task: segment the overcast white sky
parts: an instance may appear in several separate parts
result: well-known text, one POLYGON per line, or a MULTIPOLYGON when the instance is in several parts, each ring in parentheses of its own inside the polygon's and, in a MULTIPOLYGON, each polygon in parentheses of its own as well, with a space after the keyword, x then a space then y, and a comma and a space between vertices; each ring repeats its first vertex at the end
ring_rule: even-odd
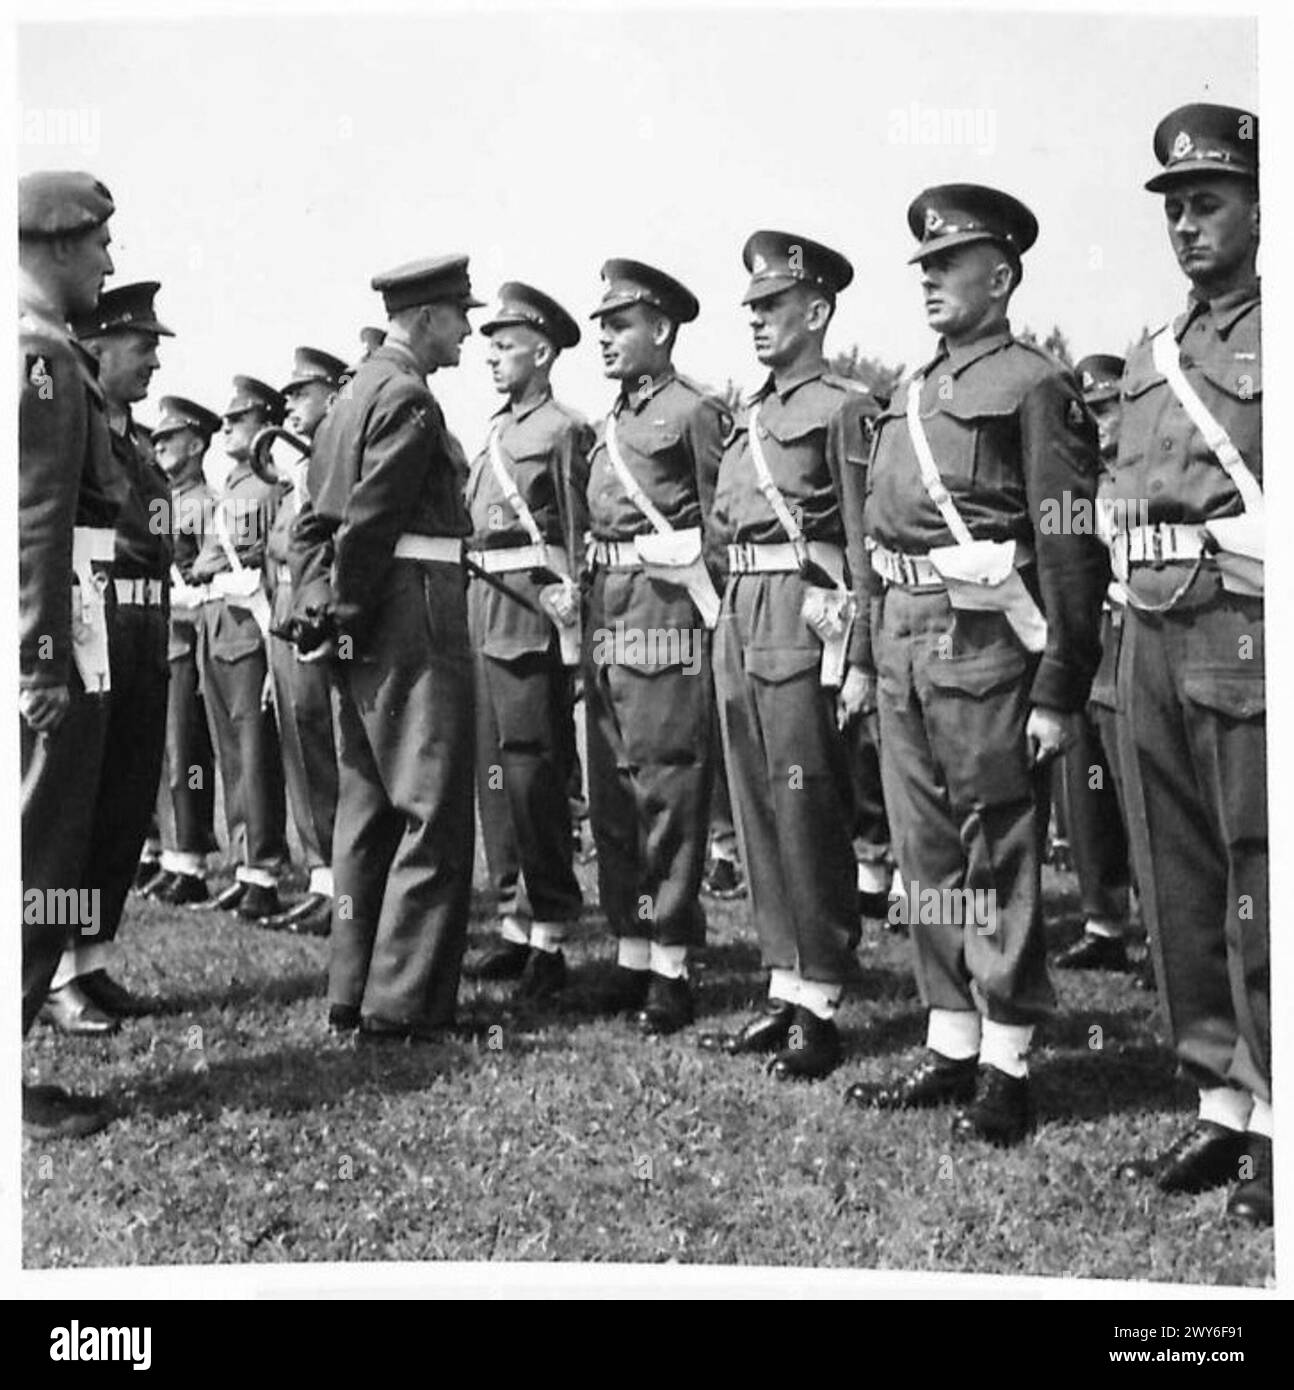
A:
MULTIPOLYGON (((552 292, 586 323, 606 256, 631 255, 666 267, 700 295, 703 316, 680 337, 679 367, 713 384, 758 381, 743 310, 740 246, 756 226, 784 227, 838 246, 857 267, 828 341, 912 364, 928 352, 904 209, 924 185, 953 180, 993 183, 1026 200, 1042 225, 1013 314, 1017 326, 1062 324, 1077 353, 1122 349, 1144 323, 1163 322, 1183 300, 1184 285, 1167 250, 1158 199, 1144 192, 1155 122, 1176 104, 1202 99, 1257 106, 1256 30, 1252 19, 1032 13, 722 10, 202 18, 20 26, 18 37, 20 169, 83 165, 102 177, 115 195, 117 280, 159 279, 161 317, 176 330, 142 420, 169 391, 224 407, 235 371, 283 383, 297 343, 353 356, 361 324, 383 320, 368 279, 396 262, 440 252, 469 251, 478 296, 488 300, 504 278, 526 279, 552 292), (928 123, 968 111, 971 143, 926 143, 928 123), (65 112, 79 112, 74 144, 46 145, 65 112)), ((476 449, 495 403, 479 337, 465 350, 462 367, 431 382, 465 444, 476 449)), ((588 414, 604 411, 610 395, 590 336, 557 368, 557 391, 588 414)))

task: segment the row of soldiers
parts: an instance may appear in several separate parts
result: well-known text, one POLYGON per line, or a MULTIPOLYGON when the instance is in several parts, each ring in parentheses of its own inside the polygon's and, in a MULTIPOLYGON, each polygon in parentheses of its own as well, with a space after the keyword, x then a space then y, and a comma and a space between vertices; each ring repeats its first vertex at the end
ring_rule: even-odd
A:
MULTIPOLYGON (((853 268, 839 251, 787 232, 756 231, 743 250, 754 351, 769 377, 737 412, 674 367, 675 341, 700 304, 679 280, 639 260, 608 260, 593 320, 615 403, 594 429, 552 397, 552 363, 581 336, 573 318, 546 293, 511 281, 484 326, 501 407, 482 453, 468 466, 425 379, 457 365, 476 300, 464 256, 414 262, 373 278, 389 318, 386 338, 336 391, 339 364, 301 358, 290 392, 317 387, 318 414, 293 408, 296 431, 314 437, 290 506, 250 459, 251 437, 275 416, 275 392, 245 377, 224 423, 235 466, 199 554, 169 598, 200 613, 201 668, 242 860, 232 894, 264 916, 283 848, 246 789, 271 766, 263 731, 275 702, 287 743, 298 681, 329 698, 337 774, 331 842, 329 1026, 367 1041, 440 1039, 454 1024, 472 884, 475 800, 503 907, 500 939, 476 967, 551 996, 565 979, 561 945, 582 907, 570 857, 570 670, 581 669, 599 900, 618 947, 602 1002, 650 1036, 687 1027, 696 1012, 689 965, 705 937, 700 900, 718 735, 769 988, 741 1029, 699 1035, 710 1053, 768 1053, 774 1077, 819 1079, 842 1060, 836 1013, 856 970, 859 923, 848 729, 872 729, 928 1026, 924 1061, 887 1085, 851 1085, 846 1099, 869 1110, 954 1105, 953 1135, 1012 1146, 1035 1128, 1027 1059, 1035 1028, 1055 1006, 1044 950, 1040 875, 1051 764, 1070 747, 1103 658, 1116 690, 1110 726, 1140 899, 1173 1043, 1201 1098, 1197 1120, 1162 1154, 1127 1161, 1118 1176, 1176 1192, 1234 1183, 1228 1210, 1251 1223, 1271 1222, 1272 1187, 1261 535, 1257 119, 1234 108, 1192 104, 1168 115, 1153 137, 1169 236, 1192 291, 1187 312, 1132 353, 1117 388, 1123 421, 1103 469, 1094 417, 1074 374, 1011 331, 1007 312, 1039 224, 1017 198, 976 184, 927 188, 907 210, 935 354, 886 402, 827 369, 824 336, 853 268), (265 631, 290 644, 289 673, 263 696, 265 631), (258 616, 267 567, 273 609, 258 616), (524 881, 529 917, 508 893, 524 881)), ((73 682, 65 640, 55 682, 24 605, 24 885, 51 881, 30 873, 27 785, 42 791, 69 718, 103 702, 73 682), (62 688, 60 722, 38 702, 62 688)), ((23 271, 30 288, 69 246, 106 261, 107 190, 50 176, 22 196, 23 271)), ((25 364, 23 486, 55 338, 47 315, 48 359, 25 364)), ((93 411, 95 381, 58 341, 64 385, 93 411)), ((197 408, 172 397, 161 441, 203 424, 197 408)), ((90 451, 80 476, 77 525, 93 529, 90 451)), ((71 573, 28 565, 24 530, 24 585, 71 584, 71 573)), ((48 1124, 82 1103, 46 1094, 31 1110, 48 1124)), ((1110 362, 1088 361, 1090 397, 1111 393, 1110 362)), ((89 269, 62 316, 94 312, 89 269)), ((106 597, 131 604, 119 561, 106 597)), ((1108 913, 1096 913, 1088 935, 1109 937, 1108 913)))

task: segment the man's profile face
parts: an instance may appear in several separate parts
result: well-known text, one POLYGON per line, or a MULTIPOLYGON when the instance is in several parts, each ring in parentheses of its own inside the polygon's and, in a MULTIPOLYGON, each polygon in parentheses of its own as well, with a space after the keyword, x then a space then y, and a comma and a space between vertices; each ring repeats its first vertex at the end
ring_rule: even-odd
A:
POLYGON ((1254 188, 1245 180, 1231 176, 1182 179, 1164 194, 1164 210, 1170 241, 1182 271, 1193 281, 1209 283, 1225 280, 1246 264, 1258 246, 1258 203, 1254 188))
POLYGON ((286 427, 294 433, 307 438, 311 438, 326 414, 336 394, 328 382, 315 380, 302 383, 286 393, 286 427))
POLYGON ((1117 450, 1119 433, 1122 417, 1122 401, 1118 395, 1108 399, 1089 403, 1089 408, 1097 424, 1099 450, 1103 458, 1112 457, 1117 450))
POLYGON ((490 333, 487 357, 495 389, 503 395, 524 390, 532 380, 539 366, 538 355, 542 340, 539 335, 522 325, 505 325, 490 333))
POLYGON ((757 300, 748 306, 755 353, 761 364, 775 368, 794 361, 815 334, 814 307, 821 299, 794 286, 757 300))
POLYGON ((242 462, 250 458, 252 441, 266 422, 259 408, 253 408, 224 416, 222 437, 225 453, 236 461, 242 462))
POLYGON ((955 337, 970 331, 985 319, 991 311, 994 303, 992 291, 997 268, 1003 262, 1003 253, 987 242, 972 242, 934 253, 921 261, 921 280, 928 324, 935 332, 955 337))
POLYGON ((97 306, 105 279, 114 272, 115 267, 108 250, 112 239, 106 222, 91 231, 65 240, 66 251, 63 266, 67 314, 70 318, 90 314, 97 306))
POLYGON ((160 367, 157 351, 159 339, 155 333, 139 331, 120 331, 105 335, 96 342, 94 352, 99 362, 101 384, 107 397, 118 404, 135 404, 147 396, 153 375, 160 367))
POLYGON ((424 318, 425 343, 433 367, 457 366, 460 362, 462 342, 472 333, 466 310, 460 302, 440 301, 426 306, 424 318))
POLYGON ((200 457, 204 449, 203 442, 194 430, 186 428, 169 431, 161 436, 155 436, 153 443, 156 460, 169 475, 173 476, 182 471, 190 458, 196 454, 200 457))
POLYGON ((634 304, 604 314, 600 319, 599 339, 605 377, 637 384, 637 378, 651 378, 654 361, 659 350, 656 338, 661 319, 644 304, 634 304))

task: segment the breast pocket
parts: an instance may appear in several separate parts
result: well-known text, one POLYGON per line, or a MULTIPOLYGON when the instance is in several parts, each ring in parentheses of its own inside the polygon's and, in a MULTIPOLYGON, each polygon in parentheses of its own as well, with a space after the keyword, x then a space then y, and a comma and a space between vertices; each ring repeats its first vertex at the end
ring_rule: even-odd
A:
POLYGON ((955 384, 947 400, 941 400, 938 413, 926 426, 939 470, 946 484, 992 488, 1021 483, 1020 440, 1017 418, 1018 400, 1016 396, 987 392, 981 389, 957 391, 955 384))

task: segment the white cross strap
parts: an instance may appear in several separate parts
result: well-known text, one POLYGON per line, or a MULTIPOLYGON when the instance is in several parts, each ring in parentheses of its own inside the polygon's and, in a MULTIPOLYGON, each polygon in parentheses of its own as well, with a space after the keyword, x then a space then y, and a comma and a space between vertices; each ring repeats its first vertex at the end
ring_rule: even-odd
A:
POLYGON ((488 441, 488 453, 493 473, 508 503, 534 545, 543 547, 543 536, 533 513, 518 490, 514 479, 507 467, 499 435, 499 425, 491 430, 488 441))
POLYGON ((919 398, 923 377, 919 372, 909 382, 906 406, 907 425, 924 486, 957 543, 966 544, 973 540, 971 533, 957 509, 938 471, 919 412, 919 398))
POLYGON ((1223 427, 1208 409, 1182 372, 1178 343, 1169 324, 1152 339, 1152 355, 1155 366, 1165 377, 1178 400, 1240 494, 1246 511, 1261 511, 1263 507, 1263 493, 1260 485, 1223 427))
POLYGON ((619 447, 615 416, 613 411, 606 419, 605 440, 610 461, 626 493, 634 505, 646 518, 658 534, 666 534, 674 529, 646 495, 628 468, 619 447))

